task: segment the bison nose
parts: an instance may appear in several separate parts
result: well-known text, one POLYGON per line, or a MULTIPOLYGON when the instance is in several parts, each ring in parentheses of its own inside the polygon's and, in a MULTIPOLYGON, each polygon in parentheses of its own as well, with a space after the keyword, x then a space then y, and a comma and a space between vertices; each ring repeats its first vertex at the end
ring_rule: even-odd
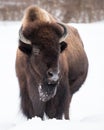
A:
POLYGON ((50 69, 47 71, 47 75, 49 83, 49 84, 53 84, 57 82, 59 79, 59 72, 55 71, 52 71, 52 69, 50 69))

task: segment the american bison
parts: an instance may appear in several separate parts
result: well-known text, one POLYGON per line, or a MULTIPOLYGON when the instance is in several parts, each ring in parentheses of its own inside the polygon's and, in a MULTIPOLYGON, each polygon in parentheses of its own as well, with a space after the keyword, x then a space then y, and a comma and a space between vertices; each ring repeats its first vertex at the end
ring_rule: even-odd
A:
POLYGON ((79 89, 84 82, 86 78, 88 70, 88 60, 84 48, 82 41, 77 30, 73 27, 67 24, 61 23, 57 21, 54 17, 44 10, 36 6, 32 6, 27 8, 26 12, 23 18, 21 27, 19 33, 19 43, 17 51, 16 60, 16 72, 18 79, 20 88, 21 106, 22 110, 24 114, 27 118, 31 118, 37 116, 43 119, 45 113, 48 118, 62 119, 64 115, 64 119, 69 119, 69 110, 71 99, 74 93, 79 90, 79 89))

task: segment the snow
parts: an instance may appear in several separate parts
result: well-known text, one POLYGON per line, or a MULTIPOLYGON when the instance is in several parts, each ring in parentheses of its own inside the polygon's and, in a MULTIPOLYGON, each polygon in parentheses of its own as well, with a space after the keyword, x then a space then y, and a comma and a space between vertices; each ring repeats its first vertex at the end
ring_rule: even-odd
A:
POLYGON ((20 109, 19 88, 15 72, 15 63, 16 51, 18 44, 18 31, 20 27, 20 22, 0 22, 0 61, 1 59, 0 66, 0 130, 32 130, 37 128, 38 130, 45 129, 45 130, 50 129, 61 129, 59 130, 68 129, 73 130, 78 129, 83 130, 104 130, 104 84, 103 80, 104 76, 103 77, 104 69, 103 70, 104 62, 103 58, 104 54, 104 23, 102 22, 90 24, 72 24, 73 26, 77 28, 79 32, 84 43, 85 49, 88 56, 89 62, 89 71, 88 76, 86 81, 80 90, 74 95, 71 103, 70 112, 70 121, 62 120, 62 121, 54 119, 51 120, 47 119, 45 121, 41 121, 41 119, 36 117, 31 119, 32 120, 27 120, 22 114, 20 109))

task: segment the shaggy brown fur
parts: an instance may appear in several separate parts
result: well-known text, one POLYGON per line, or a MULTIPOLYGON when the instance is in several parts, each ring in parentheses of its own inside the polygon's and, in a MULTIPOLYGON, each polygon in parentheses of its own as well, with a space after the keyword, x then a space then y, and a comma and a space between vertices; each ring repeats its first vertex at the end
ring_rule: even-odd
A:
POLYGON ((88 69, 88 62, 86 54, 83 47, 83 44, 77 30, 69 25, 66 24, 67 29, 68 31, 68 35, 66 39, 62 43, 58 43, 63 34, 63 30, 61 26, 54 21, 51 15, 51 19, 47 12, 41 10, 40 8, 32 6, 27 11, 24 18, 22 26, 22 30, 24 37, 31 41, 31 45, 24 43, 20 39, 19 43, 19 47, 17 51, 16 62, 16 71, 20 87, 21 103, 21 107, 23 111, 24 114, 29 118, 36 116, 43 118, 44 112, 49 118, 53 118, 62 119, 63 114, 65 118, 65 119, 69 119, 69 108, 71 100, 72 97, 75 92, 78 91, 81 86, 85 80, 87 75, 88 69), (50 69, 56 73, 60 72, 58 81, 54 84, 47 84, 48 80, 47 73, 48 73, 50 69), (47 19, 51 22, 47 22, 46 15, 49 18, 47 19))

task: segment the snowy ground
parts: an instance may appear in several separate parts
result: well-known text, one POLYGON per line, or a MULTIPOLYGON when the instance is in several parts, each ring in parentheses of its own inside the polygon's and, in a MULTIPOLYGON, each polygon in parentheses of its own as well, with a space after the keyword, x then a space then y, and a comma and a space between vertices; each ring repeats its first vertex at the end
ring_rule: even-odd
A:
POLYGON ((43 129, 47 130, 52 129, 59 129, 61 130, 65 129, 76 130, 76 129, 81 130, 104 130, 104 81, 103 83, 104 77, 103 75, 104 71, 103 67, 104 65, 104 57, 103 59, 104 53, 104 23, 84 24, 73 24, 78 30, 81 36, 85 46, 85 49, 87 53, 89 61, 89 72, 88 77, 86 81, 80 91, 75 94, 72 101, 70 111, 70 116, 71 120, 69 121, 58 121, 54 119, 52 120, 41 121, 39 118, 33 118, 32 120, 28 120, 28 121, 23 117, 19 108, 19 93, 18 84, 15 73, 15 62, 16 50, 18 43, 18 31, 20 26, 20 22, 0 22, 0 130, 31 130, 36 129, 40 130, 43 129))

